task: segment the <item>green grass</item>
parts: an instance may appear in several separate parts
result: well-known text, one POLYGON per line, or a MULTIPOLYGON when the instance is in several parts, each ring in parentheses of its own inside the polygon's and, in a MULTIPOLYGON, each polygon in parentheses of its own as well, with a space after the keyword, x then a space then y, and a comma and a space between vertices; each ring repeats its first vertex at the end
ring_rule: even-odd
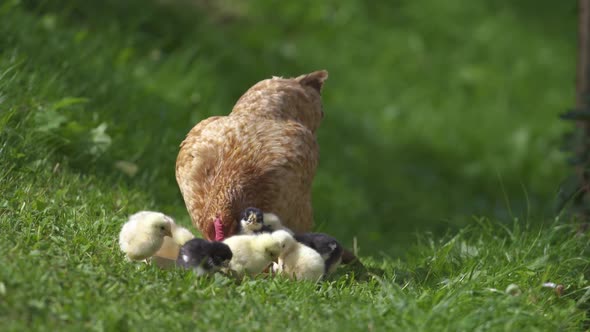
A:
MULTIPOLYGON (((28 187, 15 189, 11 194, 18 204, 3 207, 0 273, 0 316, 4 331, 41 330, 160 330, 164 329, 239 330, 387 330, 542 330, 547 331, 581 329, 585 323, 590 291, 587 271, 590 262, 587 236, 575 237, 575 227, 555 224, 543 229, 519 226, 505 227, 482 220, 452 237, 439 240, 425 237, 409 250, 404 260, 362 257, 367 268, 343 268, 327 281, 319 284, 262 278, 237 283, 224 277, 197 280, 190 271, 165 271, 152 267, 125 263, 121 254, 117 252, 116 235, 121 222, 111 211, 145 197, 118 187, 115 194, 100 194, 113 189, 105 185, 96 185, 97 179, 92 177, 78 179, 86 194, 59 186, 64 180, 64 175, 36 170, 52 189, 37 192, 28 187), (540 287, 545 281, 565 285, 565 293, 559 298, 552 290, 540 287), (521 294, 515 297, 504 292, 510 284, 518 285, 521 294)), ((25 170, 20 178, 10 178, 11 182, 31 176, 25 170)))
POLYGON ((353 1, 295 2, 281 5, 261 0, 245 5, 238 2, 164 1, 0 1, 0 324, 0 330, 155 330, 159 329, 316 330, 541 330, 588 329, 588 236, 574 236, 576 228, 554 218, 552 206, 567 169, 558 145, 566 126, 555 118, 572 104, 575 50, 575 7, 565 2, 513 1, 390 1, 365 3, 353 1), (314 208, 318 229, 335 235, 348 247, 356 236, 366 268, 345 268, 321 285, 262 279, 237 284, 229 279, 197 280, 189 273, 126 264, 117 249, 116 236, 125 217, 141 208, 165 211, 187 226, 189 221, 174 179, 174 162, 180 141, 193 124, 210 115, 227 114, 238 97, 255 82, 272 75, 292 76, 322 68, 331 72, 323 94, 326 117, 318 133, 322 156, 314 187, 314 208), (561 298, 540 284, 550 281, 566 286, 561 298), (139 167, 132 177, 116 165, 123 160, 139 167), (523 294, 514 297, 503 292, 511 284, 518 285, 523 294))

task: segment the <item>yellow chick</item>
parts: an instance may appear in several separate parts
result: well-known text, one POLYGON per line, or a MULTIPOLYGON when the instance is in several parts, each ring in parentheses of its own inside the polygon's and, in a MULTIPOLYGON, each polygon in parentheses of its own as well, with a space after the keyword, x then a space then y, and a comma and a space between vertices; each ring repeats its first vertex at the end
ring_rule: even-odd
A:
POLYGON ((175 243, 176 243, 181 246, 183 245, 187 242, 195 237, 192 232, 191 232, 187 229, 173 222, 172 223, 172 237, 175 243))
POLYGON ((273 264, 272 268, 274 273, 284 275, 293 280, 301 280, 318 281, 323 277, 325 270, 325 264, 323 259, 320 254, 311 248, 296 241, 292 235, 288 232, 283 230, 272 232, 271 236, 281 245, 282 251, 279 257, 277 264, 273 264))
POLYGON ((161 248, 165 236, 172 236, 172 226, 171 219, 162 213, 149 211, 142 211, 130 216, 129 220, 123 225, 119 237, 119 244, 121 249, 125 254, 128 261, 142 261, 154 255, 161 248))
POLYGON ((254 276, 265 270, 273 261, 277 259, 281 252, 281 246, 275 238, 270 234, 265 233, 257 235, 237 235, 227 238, 223 242, 229 246, 233 255, 228 268, 233 271, 240 277, 244 275, 254 276))
POLYGON ((281 230, 287 231, 289 234, 293 235, 294 233, 288 228, 283 225, 280 219, 276 214, 272 213, 264 213, 264 222, 271 230, 271 232, 281 230))
POLYGON ((158 251, 153 255, 152 259, 159 267, 166 268, 174 267, 179 254, 181 246, 195 237, 189 230, 177 224, 172 219, 171 226, 172 237, 165 236, 162 245, 158 251))

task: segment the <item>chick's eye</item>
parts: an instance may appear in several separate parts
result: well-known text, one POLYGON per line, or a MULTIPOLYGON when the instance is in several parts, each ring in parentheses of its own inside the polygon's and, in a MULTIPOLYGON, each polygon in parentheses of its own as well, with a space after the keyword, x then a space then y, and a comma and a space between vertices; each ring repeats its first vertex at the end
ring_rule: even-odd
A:
POLYGON ((165 227, 164 226, 160 226, 161 231, 162 230, 165 230, 165 227))

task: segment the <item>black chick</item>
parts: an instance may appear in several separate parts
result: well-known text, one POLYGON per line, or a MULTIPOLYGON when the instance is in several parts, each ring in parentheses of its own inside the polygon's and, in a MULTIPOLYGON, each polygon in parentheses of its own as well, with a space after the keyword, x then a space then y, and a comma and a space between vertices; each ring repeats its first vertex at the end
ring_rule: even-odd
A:
POLYGON ((326 275, 335 271, 341 262, 342 260, 343 248, 337 240, 329 235, 322 233, 303 233, 294 235, 295 240, 313 249, 320 254, 325 263, 325 273, 326 275))
POLYGON ((252 234, 269 233, 275 230, 273 227, 273 225, 265 224, 265 218, 264 213, 260 209, 253 207, 248 207, 242 212, 241 219, 239 225, 240 229, 239 234, 252 234))
POLYGON ((185 243, 181 248, 177 260, 177 265, 189 269, 193 269, 198 276, 214 273, 224 267, 228 266, 233 254, 228 245, 221 242, 210 242, 206 240, 198 238, 194 238, 185 243))

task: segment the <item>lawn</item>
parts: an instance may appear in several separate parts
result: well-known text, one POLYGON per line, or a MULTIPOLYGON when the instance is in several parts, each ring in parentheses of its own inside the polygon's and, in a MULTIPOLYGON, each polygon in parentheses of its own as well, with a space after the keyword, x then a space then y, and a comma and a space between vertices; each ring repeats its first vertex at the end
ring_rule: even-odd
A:
POLYGON ((576 235, 576 224, 555 211, 561 184, 569 172, 560 144, 568 125, 556 117, 574 103, 576 16, 574 3, 545 1, 385 1, 302 1, 293 3, 221 1, 45 1, 3 0, 0 7, 0 329, 5 330, 279 330, 543 330, 586 329, 590 296, 588 235, 576 235), (174 163, 180 142, 193 124, 208 116, 226 114, 248 86, 273 75, 290 76, 326 68, 330 74, 323 93, 326 116, 318 133, 321 155, 313 199, 317 229, 334 235, 350 248, 356 237, 363 266, 345 267, 319 285, 261 278, 240 283, 221 277, 198 280, 188 271, 161 271, 154 267, 125 263, 115 241, 126 216, 143 208, 164 211, 188 227, 189 219, 174 179, 174 163), (561 291, 541 286, 548 281, 564 286, 561 291))

